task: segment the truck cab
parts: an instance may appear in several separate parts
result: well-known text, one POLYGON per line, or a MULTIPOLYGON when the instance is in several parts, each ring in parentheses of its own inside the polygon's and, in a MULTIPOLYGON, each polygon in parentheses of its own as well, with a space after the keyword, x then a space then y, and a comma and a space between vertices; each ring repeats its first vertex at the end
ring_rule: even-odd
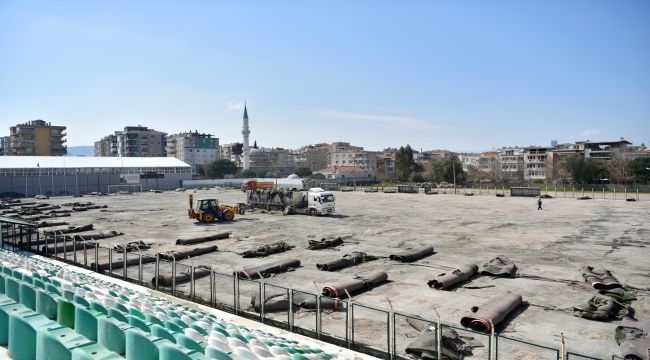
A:
POLYGON ((310 188, 307 194, 307 206, 309 215, 325 215, 330 214, 335 212, 335 198, 333 193, 329 191, 326 191, 321 188, 310 188))

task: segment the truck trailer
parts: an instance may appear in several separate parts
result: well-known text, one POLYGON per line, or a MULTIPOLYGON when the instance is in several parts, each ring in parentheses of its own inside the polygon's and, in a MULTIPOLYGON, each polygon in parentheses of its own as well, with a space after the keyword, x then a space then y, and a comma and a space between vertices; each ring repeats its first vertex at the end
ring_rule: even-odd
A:
POLYGON ((335 198, 332 192, 323 190, 322 188, 311 188, 307 190, 277 189, 258 188, 260 189, 246 191, 246 205, 248 209, 282 210, 284 215, 295 214, 318 215, 327 215, 335 212, 335 198))
POLYGON ((257 178, 253 179, 247 179, 242 181, 241 186, 241 191, 256 190, 256 189, 265 188, 289 189, 294 190, 304 190, 305 188, 304 180, 299 178, 257 178))

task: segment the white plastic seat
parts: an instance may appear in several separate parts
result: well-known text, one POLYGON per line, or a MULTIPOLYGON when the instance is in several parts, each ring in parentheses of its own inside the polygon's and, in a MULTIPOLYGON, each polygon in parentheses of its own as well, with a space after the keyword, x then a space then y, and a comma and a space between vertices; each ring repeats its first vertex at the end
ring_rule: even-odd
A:
POLYGON ((227 353, 233 352, 232 351, 232 350, 228 343, 220 340, 214 337, 209 337, 208 340, 208 345, 211 346, 215 347, 227 353))
POLYGON ((228 343, 231 348, 234 349, 238 347, 247 348, 248 348, 248 345, 240 340, 234 337, 228 337, 227 340, 228 343))
POLYGON ((274 345, 269 347, 269 351, 274 355, 277 357, 278 356, 285 355, 290 356, 288 352, 282 348, 276 345, 274 345))
POLYGON ((210 333, 210 338, 214 338, 225 343, 228 343, 227 338, 225 335, 218 331, 212 330, 210 333))
POLYGON ((259 359, 257 355, 249 350, 248 348, 242 347, 238 347, 234 348, 233 353, 239 358, 243 360, 257 360, 259 359))
POLYGON ((184 330, 184 334, 189 337, 197 341, 202 342, 204 341, 204 336, 199 333, 198 331, 192 328, 185 328, 184 330))
POLYGON ((268 346, 261 340, 257 338, 253 338, 249 340, 249 346, 256 346, 268 351, 268 346))
POLYGON ((267 350, 261 347, 257 346, 251 346, 251 350, 260 358, 270 358, 275 356, 267 350))

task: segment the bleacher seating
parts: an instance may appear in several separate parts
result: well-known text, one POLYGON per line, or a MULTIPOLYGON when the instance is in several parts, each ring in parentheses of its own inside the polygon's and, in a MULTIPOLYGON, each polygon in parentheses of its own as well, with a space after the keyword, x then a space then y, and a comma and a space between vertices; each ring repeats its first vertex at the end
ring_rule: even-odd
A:
POLYGON ((39 257, 0 250, 0 346, 7 348, 9 356, 14 360, 51 359, 136 359, 140 360, 171 359, 226 359, 329 360, 332 356, 317 348, 274 334, 257 329, 249 329, 193 308, 189 308, 155 296, 135 286, 126 287, 103 279, 97 274, 92 275, 70 270, 39 257))

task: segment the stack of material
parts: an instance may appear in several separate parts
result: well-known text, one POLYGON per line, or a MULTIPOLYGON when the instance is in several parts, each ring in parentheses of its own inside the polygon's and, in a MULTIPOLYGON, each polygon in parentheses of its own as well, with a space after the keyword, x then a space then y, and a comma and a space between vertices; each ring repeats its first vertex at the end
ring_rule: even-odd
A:
MULTIPOLYGON (((472 354, 471 348, 459 335, 455 330, 448 328, 443 328, 442 333, 442 342, 441 347, 442 359, 453 360, 461 360, 466 356, 472 354)), ((418 358, 423 359, 438 359, 437 352, 437 341, 436 332, 433 330, 426 329, 412 342, 406 347, 405 352, 418 358)))
POLYGON ((322 295, 334 298, 340 298, 347 297, 346 291, 351 294, 357 292, 364 291, 384 282, 387 281, 388 277, 386 273, 382 271, 376 271, 371 273, 363 275, 358 275, 353 278, 354 279, 341 281, 325 286, 322 291, 322 295))
MULTIPOLYGON (((266 296, 264 303, 264 312, 270 312, 285 311, 289 309, 289 297, 287 293, 283 293, 266 296)), ((317 308, 317 298, 315 295, 303 293, 297 293, 292 296, 292 302, 295 309, 300 309, 300 308, 313 310, 317 308)), ((321 297, 320 300, 320 309, 338 310, 341 305, 341 301, 335 298, 321 297)), ((261 312, 261 297, 259 293, 251 298, 251 304, 256 312, 261 312)))
POLYGON ((503 255, 499 255, 488 262, 482 265, 480 272, 482 274, 486 274, 499 276, 510 277, 515 277, 517 269, 517 266, 507 257, 503 255))
POLYGON ((229 233, 227 232, 223 232, 225 233, 220 233, 212 235, 202 237, 198 237, 185 239, 177 239, 176 241, 176 245, 191 245, 216 240, 225 239, 229 237, 229 233))
MULTIPOLYGON (((157 277, 152 278, 151 283, 156 285, 156 280, 158 280, 158 284, 162 286, 168 287, 174 284, 180 284, 188 282, 192 280, 192 275, 191 270, 190 270, 177 274, 174 279, 173 274, 162 274, 157 277)), ((212 271, 209 266, 201 265, 194 268, 194 280, 196 280, 210 275, 211 271, 212 271)))
POLYGON ((599 294, 595 295, 588 301, 573 308, 575 316, 598 321, 607 321, 615 319, 622 319, 630 312, 629 303, 637 298, 632 291, 626 290, 623 286, 607 269, 601 267, 585 266, 580 269, 583 277, 587 283, 591 285, 594 289, 599 290, 599 294))
POLYGON ((402 262, 409 262, 414 261, 429 255, 434 252, 433 246, 425 246, 414 249, 411 249, 389 255, 389 259, 402 262))
POLYGON ((361 263, 374 260, 378 258, 375 256, 369 255, 364 252, 354 252, 351 254, 345 254, 342 258, 334 260, 324 263, 320 263, 316 264, 318 269, 324 271, 333 271, 352 266, 357 265, 361 263))
POLYGON ((248 250, 241 253, 242 257, 246 258, 255 257, 265 257, 272 254, 284 252, 290 250, 294 248, 294 246, 289 245, 283 241, 278 241, 280 242, 275 242, 271 244, 267 244, 262 246, 255 250, 248 250))
POLYGON ((138 240, 140 241, 129 242, 125 244, 118 244, 113 247, 114 250, 118 252, 123 253, 124 251, 129 252, 146 250, 151 248, 151 245, 143 242, 144 241, 138 240))
POLYGON ((194 248, 190 250, 178 251, 173 251, 163 252, 158 254, 160 258, 166 260, 171 261, 176 260, 176 261, 205 254, 219 250, 217 246, 209 246, 207 247, 200 247, 194 248))
POLYGON ((309 240, 308 243, 308 249, 312 250, 316 250, 328 248, 337 246, 343 244, 343 241, 341 237, 336 237, 334 238, 323 238, 319 240, 309 240))
POLYGON ((487 332, 491 331, 492 327, 497 325, 503 321, 508 315, 522 303, 522 297, 516 293, 506 292, 492 298, 480 306, 475 306, 471 307, 471 311, 465 314, 460 321, 462 326, 471 328, 472 330, 480 332, 487 332))
POLYGON ((475 264, 468 264, 460 267, 452 271, 439 274, 437 277, 427 282, 430 288, 434 288, 440 290, 447 290, 467 280, 475 274, 476 274, 478 270, 478 266, 475 264))
POLYGON ((125 234, 114 230, 105 230, 107 231, 102 231, 98 233, 80 234, 74 235, 74 240, 82 241, 87 240, 92 240, 110 238, 123 235, 125 234))
POLYGON ((640 321, 628 317, 624 318, 616 329, 616 340, 621 348, 621 357, 625 359, 634 359, 649 360, 650 346, 650 340, 649 336, 650 330, 650 320, 640 321))
POLYGON ((279 273, 290 271, 300 266, 300 260, 294 259, 285 259, 257 266, 240 269, 235 271, 234 274, 236 276, 247 279, 256 279, 260 277, 260 274, 263 277, 269 277, 279 273))

